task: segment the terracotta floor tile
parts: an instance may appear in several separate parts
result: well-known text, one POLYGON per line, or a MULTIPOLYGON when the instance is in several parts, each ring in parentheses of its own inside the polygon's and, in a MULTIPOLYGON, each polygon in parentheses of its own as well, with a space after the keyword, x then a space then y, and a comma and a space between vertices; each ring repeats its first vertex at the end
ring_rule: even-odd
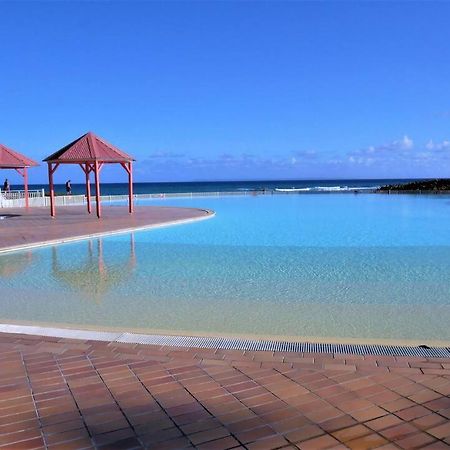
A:
POLYGON ((280 422, 287 419, 292 419, 301 414, 297 409, 289 406, 285 406, 284 408, 274 410, 260 415, 261 419, 267 423, 271 423, 280 422))
POLYGON ((320 424, 320 427, 328 433, 352 426, 357 424, 357 421, 349 415, 344 415, 339 417, 325 421, 320 424))
POLYGON ((406 421, 410 421, 430 414, 433 412, 428 409, 423 407, 423 406, 419 405, 415 406, 398 411, 395 414, 402 419, 406 421))
POLYGON ((374 406, 375 405, 371 402, 367 400, 363 399, 356 399, 352 400, 343 402, 339 405, 339 409, 347 413, 360 410, 362 409, 366 409, 374 406))
POLYGON ((45 447, 44 446, 44 442, 42 438, 42 437, 32 439, 18 442, 14 443, 9 443, 5 445, 0 446, 1 449, 10 450, 31 450, 41 448, 45 447))
POLYGON ((237 433, 235 433, 236 438, 243 444, 249 443, 260 439, 271 436, 275 434, 274 430, 268 426, 264 426, 237 433))
POLYGON ((430 401, 423 404, 423 406, 424 406, 432 410, 437 412, 441 410, 446 409, 450 407, 450 395, 449 397, 445 396, 446 397, 442 396, 441 398, 430 401))
POLYGON ((216 440, 207 442, 203 444, 196 446, 199 450, 224 450, 228 449, 235 448, 239 446, 239 442, 234 438, 232 436, 228 436, 216 440))
POLYGON ((92 443, 89 439, 82 438, 80 439, 74 440, 69 442, 65 442, 62 448, 61 444, 49 445, 47 448, 50 450, 78 450, 93 449, 94 447, 92 443))
POLYGON ((356 419, 358 421, 363 422, 378 418, 384 416, 388 414, 388 412, 381 408, 377 406, 373 406, 373 407, 367 409, 355 411, 351 412, 350 415, 356 419))
POLYGON ((220 426, 221 424, 217 418, 211 417, 210 418, 186 424, 180 426, 181 430, 187 435, 200 432, 205 431, 211 430, 220 426))
POLYGON ((429 450, 448 450, 448 444, 442 441, 436 441, 432 443, 424 446, 423 445, 422 449, 429 450))
POLYGON ((338 441, 329 435, 325 435, 310 440, 308 441, 302 442, 297 445, 301 450, 316 450, 327 449, 335 447, 339 445, 339 441, 338 441))
POLYGON ((143 448, 139 441, 135 438, 129 437, 131 438, 122 439, 114 442, 110 444, 106 444, 98 447, 96 448, 103 450, 134 450, 141 449, 143 448))
POLYGON ((247 448, 250 450, 269 450, 278 449, 287 445, 288 445, 288 441, 281 436, 277 435, 278 436, 273 436, 268 438, 262 439, 253 443, 247 444, 247 448))
POLYGON ((279 433, 286 433, 292 431, 299 430, 306 426, 311 424, 311 421, 302 415, 295 414, 295 416, 276 422, 270 424, 273 429, 279 433))
POLYGON ((331 406, 330 407, 321 409, 322 410, 308 412, 304 413, 307 418, 313 422, 321 424, 326 421, 335 418, 345 415, 343 412, 338 409, 331 406))
POLYGON ((87 426, 92 436, 96 436, 96 435, 110 432, 126 428, 130 425, 128 423, 123 417, 122 419, 109 422, 96 423, 91 425, 88 424, 87 426))
POLYGON ((41 433, 39 429, 28 429, 30 430, 19 431, 2 435, 0 435, 0 447, 3 446, 11 445, 18 442, 34 439, 37 439, 41 437, 41 433))
POLYGON ((224 427, 214 428, 209 430, 196 433, 189 435, 189 439, 194 445, 198 445, 207 442, 219 439, 230 435, 229 431, 224 427))
POLYGON ((379 418, 368 421, 364 424, 366 425, 370 428, 376 431, 378 431, 398 425, 404 422, 401 419, 396 416, 392 414, 390 414, 379 418))
POLYGON ((255 416, 241 421, 232 423, 227 425, 227 429, 231 432, 234 433, 238 433, 242 432, 263 426, 266 423, 259 417, 255 416))
POLYGON ((62 444, 62 443, 75 440, 82 438, 89 438, 89 435, 86 429, 78 429, 74 430, 64 432, 48 435, 45 438, 47 446, 48 445, 62 444))
POLYGON ((182 437, 182 434, 177 428, 173 427, 172 428, 156 431, 149 433, 141 435, 140 439, 143 443, 145 447, 156 448, 159 443, 163 442, 182 437))
POLYGON ((398 425, 379 431, 379 433, 389 440, 399 440, 417 432, 417 429, 412 425, 408 423, 403 423, 398 425))
POLYGON ((380 405, 382 408, 390 412, 394 412, 399 411, 405 409, 409 407, 415 406, 414 402, 411 401, 405 398, 400 398, 400 399, 380 405))
POLYGON ((378 448, 389 442, 378 434, 371 434, 346 442, 346 446, 351 449, 364 450, 373 449, 378 448))
POLYGON ((432 400, 434 400, 441 397, 441 394, 438 393, 430 389, 424 389, 420 391, 409 396, 408 397, 410 400, 416 403, 422 404, 432 400))
POLYGON ((417 449, 422 448, 426 445, 428 445, 436 441, 436 439, 428 434, 423 432, 419 432, 421 433, 414 434, 406 438, 398 440, 394 443, 400 447, 404 449, 417 449))
POLYGON ((186 437, 182 436, 184 437, 180 437, 163 442, 161 442, 157 444, 158 450, 178 450, 190 448, 190 449, 193 448, 189 441, 186 437))
POLYGON ((321 428, 313 424, 311 424, 284 434, 284 435, 289 442, 296 443, 307 441, 313 438, 324 434, 324 432, 321 428))
POLYGON ((368 435, 373 433, 373 431, 363 425, 359 424, 360 425, 355 425, 332 433, 333 437, 344 443, 363 436, 368 435))
POLYGON ((449 437, 450 437, 450 421, 446 421, 446 423, 444 423, 435 427, 428 429, 427 432, 428 433, 435 437, 439 439, 445 439, 449 437))

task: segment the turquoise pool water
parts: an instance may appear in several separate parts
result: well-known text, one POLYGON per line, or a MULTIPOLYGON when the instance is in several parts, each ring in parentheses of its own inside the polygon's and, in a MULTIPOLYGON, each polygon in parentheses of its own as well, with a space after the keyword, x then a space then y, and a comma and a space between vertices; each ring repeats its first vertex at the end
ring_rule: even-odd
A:
POLYGON ((446 196, 375 195, 371 194, 312 194, 155 200, 148 204, 190 206, 214 209, 217 214, 213 219, 189 224, 0 256, 0 319, 5 322, 20 321, 183 333, 357 339, 388 339, 450 342, 450 198, 446 196))

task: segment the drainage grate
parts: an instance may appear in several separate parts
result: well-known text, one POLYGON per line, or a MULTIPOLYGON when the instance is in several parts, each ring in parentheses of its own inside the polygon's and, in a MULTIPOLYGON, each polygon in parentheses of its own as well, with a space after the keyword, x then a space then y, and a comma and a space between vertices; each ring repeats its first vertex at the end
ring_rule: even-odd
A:
POLYGON ((349 354, 366 355, 399 356, 417 356, 427 358, 439 357, 444 358, 450 358, 450 347, 406 346, 355 344, 338 344, 282 341, 219 337, 181 336, 159 335, 151 335, 128 333, 94 331, 8 324, 0 324, 0 332, 19 334, 37 335, 54 337, 136 344, 142 344, 163 346, 180 347, 209 348, 229 350, 272 351, 307 353, 349 354))
POLYGON ((258 340, 231 338, 213 337, 202 337, 182 336, 142 335, 130 333, 124 333, 114 342, 181 347, 214 348, 228 350, 271 351, 310 353, 351 354, 366 355, 399 356, 439 357, 450 358, 450 348, 418 346, 413 347, 405 346, 376 345, 362 344, 336 344, 322 343, 292 342, 268 340, 258 340))

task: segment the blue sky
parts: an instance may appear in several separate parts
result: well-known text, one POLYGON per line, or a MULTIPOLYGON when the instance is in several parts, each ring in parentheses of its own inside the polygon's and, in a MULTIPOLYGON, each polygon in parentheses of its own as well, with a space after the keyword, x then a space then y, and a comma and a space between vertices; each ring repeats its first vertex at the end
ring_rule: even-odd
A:
MULTIPOLYGON (((450 176, 450 2, 295 2, 269 1, 95 2, 0 2, 0 41, 0 141, 39 160, 90 129, 136 157, 136 181, 209 180, 217 179, 419 177, 450 176)), ((84 179, 81 170, 57 169, 58 182, 70 176, 74 182, 84 179)), ((102 174, 104 181, 125 181, 124 173, 109 167, 102 174)), ((46 181, 45 166, 31 171, 31 182, 46 181)))

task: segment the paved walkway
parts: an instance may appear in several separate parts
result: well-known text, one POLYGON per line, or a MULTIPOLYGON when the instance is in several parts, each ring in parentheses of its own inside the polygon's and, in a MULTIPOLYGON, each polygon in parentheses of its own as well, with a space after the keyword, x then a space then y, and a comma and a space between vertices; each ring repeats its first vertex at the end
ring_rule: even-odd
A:
POLYGON ((149 227, 181 221, 204 218, 212 214, 208 211, 192 208, 148 206, 136 207, 134 214, 129 214, 127 207, 119 206, 102 206, 103 217, 99 220, 94 213, 88 214, 85 207, 73 206, 57 208, 56 217, 51 219, 48 208, 29 208, 28 212, 25 208, 8 208, 0 209, 0 216, 8 217, 0 221, 0 251, 13 247, 28 245, 50 241, 55 242, 71 238, 104 234, 116 231, 149 227))
POLYGON ((135 448, 164 449, 196 448, 201 449, 324 449, 416 448, 441 449, 450 447, 450 359, 314 354, 250 352, 164 347, 73 340, 0 333, 0 448, 9 449, 131 449, 135 448))

